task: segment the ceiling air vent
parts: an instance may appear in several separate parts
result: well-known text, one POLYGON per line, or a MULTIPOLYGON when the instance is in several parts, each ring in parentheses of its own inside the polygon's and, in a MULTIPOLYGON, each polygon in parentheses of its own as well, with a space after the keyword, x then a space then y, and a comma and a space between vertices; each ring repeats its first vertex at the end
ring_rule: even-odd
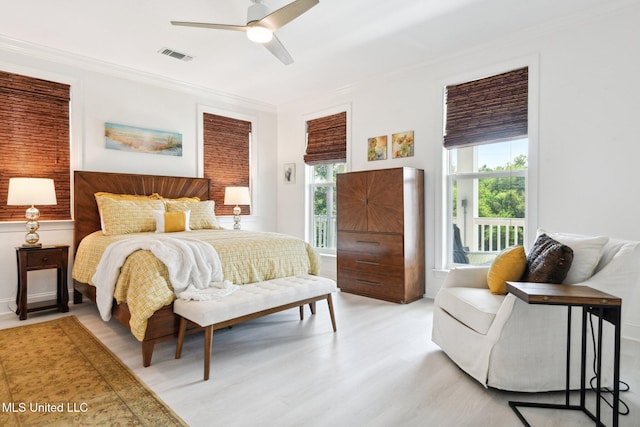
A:
POLYGON ((195 57, 182 53, 181 53, 165 47, 165 48, 160 49, 158 52, 164 55, 181 60, 186 62, 190 61, 195 57))

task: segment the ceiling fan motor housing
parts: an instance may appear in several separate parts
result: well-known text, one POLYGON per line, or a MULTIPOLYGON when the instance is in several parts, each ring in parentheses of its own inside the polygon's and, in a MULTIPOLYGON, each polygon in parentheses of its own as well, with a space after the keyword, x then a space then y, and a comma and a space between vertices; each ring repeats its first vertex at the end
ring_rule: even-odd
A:
POLYGON ((259 21, 260 20, 269 14, 269 9, 263 4, 258 1, 254 1, 254 4, 250 5, 248 9, 247 16, 247 25, 253 22, 259 21))

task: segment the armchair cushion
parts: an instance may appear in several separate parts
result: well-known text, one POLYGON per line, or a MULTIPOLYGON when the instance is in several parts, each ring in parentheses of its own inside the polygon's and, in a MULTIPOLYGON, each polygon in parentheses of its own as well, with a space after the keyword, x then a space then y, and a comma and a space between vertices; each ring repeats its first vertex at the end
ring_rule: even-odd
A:
POLYGON ((505 297, 502 295, 495 295, 489 292, 486 287, 482 288, 464 287, 450 287, 441 289, 437 296, 437 304, 454 318, 468 327, 481 334, 485 335, 489 329, 505 297))
POLYGON ((527 265, 521 281, 528 282, 535 282, 561 284, 566 277, 571 265, 573 258, 573 252, 571 248, 551 238, 545 234, 541 234, 536 240, 527 257, 527 265))
POLYGON ((527 263, 527 258, 523 246, 515 246, 504 250, 495 258, 487 274, 487 284, 492 294, 503 295, 507 293, 506 281, 518 281, 522 276, 525 270, 527 263))

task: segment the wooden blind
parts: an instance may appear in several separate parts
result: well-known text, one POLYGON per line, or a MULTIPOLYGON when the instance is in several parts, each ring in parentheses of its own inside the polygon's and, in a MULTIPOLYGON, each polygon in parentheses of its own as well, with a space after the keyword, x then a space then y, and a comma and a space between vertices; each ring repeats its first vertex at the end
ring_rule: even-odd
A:
POLYGON ((306 152, 304 156, 304 162, 309 165, 313 165, 331 163, 342 163, 346 162, 346 141, 347 115, 345 111, 337 114, 307 121, 307 143, 306 152))
MULTIPOLYGON (((215 202, 216 215, 232 215, 234 206, 224 205, 225 187, 230 186, 237 186, 250 187, 250 146, 251 122, 236 119, 212 114, 204 113, 203 120, 204 177, 211 179, 210 196, 215 202)), ((252 209, 250 205, 240 206, 243 214, 250 214, 252 209)))
POLYGON ((527 136, 528 116, 528 69, 527 67, 481 79, 456 85, 446 87, 446 119, 444 145, 448 149, 523 138, 527 136))
POLYGON ((70 136, 69 113, 70 85, 63 84, 0 71, 0 153, 2 153, 2 166, 0 174, 0 221, 24 220, 26 206, 7 206, 8 186, 9 178, 16 177, 52 178, 55 184, 57 205, 39 207, 41 212, 40 220, 66 220, 71 218, 70 201, 70 136))

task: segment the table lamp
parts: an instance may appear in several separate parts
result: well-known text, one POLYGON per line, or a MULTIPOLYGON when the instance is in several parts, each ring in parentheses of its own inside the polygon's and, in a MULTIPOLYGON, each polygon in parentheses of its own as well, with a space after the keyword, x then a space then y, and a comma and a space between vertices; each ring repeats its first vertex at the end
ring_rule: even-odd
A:
POLYGON ((39 236, 37 232, 39 224, 40 211, 33 205, 56 205, 57 203, 53 179, 43 178, 10 178, 8 192, 7 205, 20 206, 30 206, 26 211, 25 217, 27 218, 26 227, 27 232, 25 239, 24 247, 38 247, 42 245, 39 241, 39 236))
POLYGON ((226 187, 225 192, 224 205, 236 205, 233 209, 234 219, 234 229, 240 229, 240 217, 241 209, 239 205, 250 205, 250 196, 249 187, 226 187))

